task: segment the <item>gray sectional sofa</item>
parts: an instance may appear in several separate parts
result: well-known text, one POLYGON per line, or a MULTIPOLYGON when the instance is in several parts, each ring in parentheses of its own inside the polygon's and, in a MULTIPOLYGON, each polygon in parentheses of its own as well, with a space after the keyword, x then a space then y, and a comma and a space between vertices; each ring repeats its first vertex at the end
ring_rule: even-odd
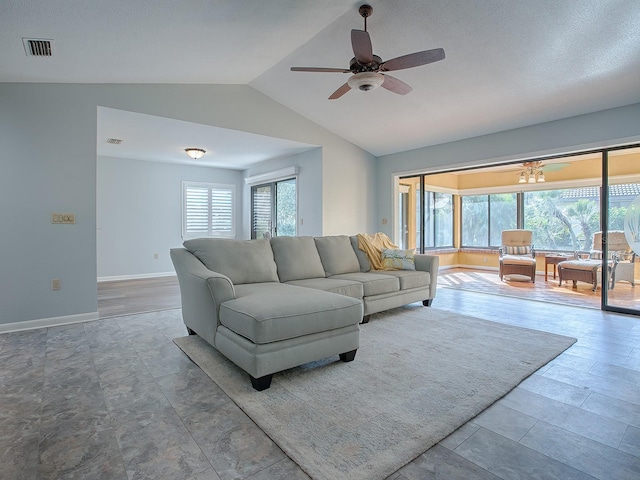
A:
POLYGON ((359 346, 359 323, 367 323, 371 314, 419 301, 428 307, 435 296, 438 265, 438 256, 415 255, 415 270, 372 271, 367 255, 359 249, 357 236, 326 236, 322 237, 278 237, 246 241, 210 238, 202 238, 184 241, 184 248, 171 249, 170 253, 180 284, 183 320, 190 334, 197 334, 250 375, 253 387, 260 391, 270 386, 273 373, 337 354, 345 362, 352 361, 359 346))

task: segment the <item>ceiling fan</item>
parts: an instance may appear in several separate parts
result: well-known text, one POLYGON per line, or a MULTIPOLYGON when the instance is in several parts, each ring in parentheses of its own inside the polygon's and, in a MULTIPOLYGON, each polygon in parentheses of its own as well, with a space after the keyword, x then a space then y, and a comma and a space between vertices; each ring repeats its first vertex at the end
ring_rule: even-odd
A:
POLYGON ((529 161, 523 163, 521 172, 519 175, 518 183, 541 183, 546 181, 545 172, 552 172, 559 171, 571 164, 567 163, 556 163, 544 164, 540 161, 529 161))
POLYGON ((358 12, 364 19, 364 30, 352 29, 351 34, 351 40, 354 56, 351 60, 348 69, 315 67, 291 67, 291 71, 310 72, 352 73, 353 74, 346 83, 336 90, 329 98, 330 100, 339 98, 352 89, 367 91, 374 89, 380 86, 396 94, 405 95, 411 91, 412 87, 402 81, 383 72, 395 71, 419 66, 435 62, 445 58, 444 50, 440 48, 417 52, 394 58, 383 62, 379 56, 373 54, 372 44, 367 28, 367 18, 372 15, 373 8, 369 5, 361 5, 358 12))

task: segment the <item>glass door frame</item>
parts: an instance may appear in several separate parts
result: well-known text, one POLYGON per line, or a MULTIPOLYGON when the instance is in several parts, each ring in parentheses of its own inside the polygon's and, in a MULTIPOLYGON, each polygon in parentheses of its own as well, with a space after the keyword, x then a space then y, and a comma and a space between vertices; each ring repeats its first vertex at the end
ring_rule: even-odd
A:
POLYGON ((611 305, 608 302, 608 288, 610 277, 607 264, 609 255, 607 241, 609 229, 609 152, 636 148, 640 148, 640 144, 633 144, 621 146, 610 147, 599 150, 602 156, 602 170, 601 174, 602 182, 601 187, 600 210, 603 250, 602 261, 601 310, 631 315, 640 316, 640 310, 611 305))

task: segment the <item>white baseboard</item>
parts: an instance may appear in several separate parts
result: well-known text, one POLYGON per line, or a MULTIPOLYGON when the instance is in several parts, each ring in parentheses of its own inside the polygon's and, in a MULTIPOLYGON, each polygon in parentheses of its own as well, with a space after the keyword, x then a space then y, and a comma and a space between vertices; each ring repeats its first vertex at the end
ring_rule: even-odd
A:
POLYGON ((143 274, 127 275, 115 276, 97 277, 97 283, 103 282, 118 281, 140 279, 160 277, 176 276, 176 271, 166 272, 143 274))
POLYGON ((0 334, 5 333, 27 330, 50 327, 97 320, 99 319, 99 315, 97 311, 93 312, 80 314, 31 320, 19 322, 15 322, 4 324, 0 324, 0 334))

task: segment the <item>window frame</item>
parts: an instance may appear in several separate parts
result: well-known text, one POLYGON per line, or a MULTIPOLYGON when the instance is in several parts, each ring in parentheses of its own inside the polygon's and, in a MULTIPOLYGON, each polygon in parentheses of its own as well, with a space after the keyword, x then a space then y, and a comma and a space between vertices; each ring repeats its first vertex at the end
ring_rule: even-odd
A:
POLYGON ((499 195, 515 195, 515 226, 512 228, 521 228, 520 214, 522 199, 522 192, 504 191, 506 192, 479 193, 473 194, 460 194, 460 244, 461 248, 494 249, 501 247, 501 243, 495 244, 491 244, 492 232, 492 197, 499 195), (486 244, 478 245, 468 245, 464 243, 465 237, 464 212, 465 214, 464 203, 464 198, 471 197, 486 197, 486 219, 487 221, 486 244))
POLYGON ((183 180, 181 192, 182 202, 182 227, 181 232, 183 240, 185 240, 202 237, 225 238, 235 238, 237 229, 237 187, 233 184, 226 184, 205 182, 187 181, 183 180), (189 232, 187 223, 189 214, 189 209, 187 192, 190 187, 207 189, 207 229, 206 233, 199 231, 189 232), (230 205, 225 205, 229 212, 230 224, 228 229, 216 230, 213 229, 215 216, 212 201, 212 196, 215 191, 230 194, 230 205))
POLYGON ((454 244, 455 230, 455 197, 453 193, 432 189, 423 182, 423 187, 421 197, 424 208, 422 214, 421 245, 423 251, 453 248, 454 244), (450 196, 451 206, 451 214, 450 218, 451 224, 451 237, 448 245, 436 245, 436 241, 438 236, 438 210, 436 207, 436 195, 446 195, 450 196), (428 230, 433 241, 433 246, 427 246, 427 234, 428 230), (427 226, 427 219, 426 214, 428 210, 431 218, 431 225, 427 226), (430 197, 428 209, 426 204, 428 195, 430 197))

